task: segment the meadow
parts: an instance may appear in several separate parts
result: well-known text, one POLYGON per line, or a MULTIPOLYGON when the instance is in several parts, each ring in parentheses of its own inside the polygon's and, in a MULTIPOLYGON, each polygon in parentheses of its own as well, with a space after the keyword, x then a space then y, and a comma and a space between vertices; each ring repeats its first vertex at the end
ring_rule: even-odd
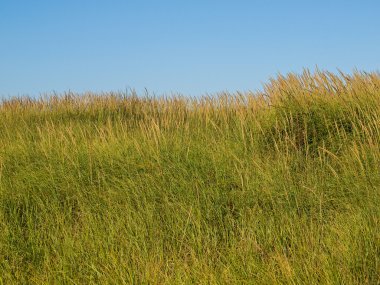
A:
POLYGON ((228 93, 192 98, 181 96, 155 97, 116 93, 48 96, 34 99, 23 97, 3 100, 0 106, 0 284, 380 284, 380 74, 360 72, 349 74, 305 71, 301 74, 279 75, 268 82, 261 91, 228 93))

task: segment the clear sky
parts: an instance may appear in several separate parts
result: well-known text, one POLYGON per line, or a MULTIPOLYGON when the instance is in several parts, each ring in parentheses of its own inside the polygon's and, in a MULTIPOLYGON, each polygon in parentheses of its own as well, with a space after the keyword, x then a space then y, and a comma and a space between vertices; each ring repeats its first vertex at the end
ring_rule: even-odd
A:
POLYGON ((271 76, 292 71, 300 72, 303 67, 326 69, 335 72, 337 68, 350 73, 354 68, 367 71, 378 71, 380 62, 380 1, 359 0, 355 1, 326 0, 282 1, 243 1, 239 0, 223 1, 201 0, 185 1, 103 0, 0 0, 0 97, 27 95, 34 96, 47 92, 122 91, 133 87, 141 94, 145 88, 151 93, 160 94, 180 93, 194 96, 221 91, 256 90, 271 76))

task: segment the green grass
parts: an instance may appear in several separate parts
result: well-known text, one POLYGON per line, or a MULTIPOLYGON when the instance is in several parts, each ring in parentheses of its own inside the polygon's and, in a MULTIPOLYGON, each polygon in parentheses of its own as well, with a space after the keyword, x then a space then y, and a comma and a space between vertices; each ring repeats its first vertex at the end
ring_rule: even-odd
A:
POLYGON ((272 79, 263 92, 252 94, 224 94, 196 99, 184 98, 152 98, 112 94, 75 96, 71 95, 34 100, 19 98, 4 101, 0 107, 0 284, 380 284, 380 75, 376 73, 332 74, 324 72, 313 74, 306 71, 300 76, 292 74, 272 79))

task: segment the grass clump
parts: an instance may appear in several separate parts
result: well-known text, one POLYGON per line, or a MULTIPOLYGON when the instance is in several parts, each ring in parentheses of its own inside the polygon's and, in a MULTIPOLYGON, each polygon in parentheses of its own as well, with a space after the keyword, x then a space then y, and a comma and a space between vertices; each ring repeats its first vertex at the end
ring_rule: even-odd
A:
POLYGON ((0 107, 0 284, 306 284, 380 284, 380 278, 380 147, 380 75, 376 73, 333 74, 317 71, 314 75, 306 71, 300 75, 279 76, 266 85, 263 92, 242 94, 220 94, 214 97, 190 98, 151 98, 113 94, 53 97, 45 99, 20 98, 3 101, 0 107))

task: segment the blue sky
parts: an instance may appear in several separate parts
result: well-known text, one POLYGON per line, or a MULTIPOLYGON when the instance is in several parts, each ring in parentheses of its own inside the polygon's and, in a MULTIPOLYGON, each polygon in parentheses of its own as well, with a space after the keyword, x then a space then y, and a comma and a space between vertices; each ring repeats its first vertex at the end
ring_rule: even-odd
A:
POLYGON ((349 73, 355 68, 368 71, 378 71, 380 62, 380 1, 307 1, 206 1, 179 1, 59 0, 0 0, 0 97, 27 95, 33 96, 54 91, 59 93, 70 90, 76 92, 123 91, 127 88, 134 88, 141 94, 145 89, 158 95, 178 92, 193 96, 222 91, 256 90, 271 77, 278 73, 299 72, 305 67, 313 69, 317 64, 319 68, 334 71, 338 68, 349 73))

